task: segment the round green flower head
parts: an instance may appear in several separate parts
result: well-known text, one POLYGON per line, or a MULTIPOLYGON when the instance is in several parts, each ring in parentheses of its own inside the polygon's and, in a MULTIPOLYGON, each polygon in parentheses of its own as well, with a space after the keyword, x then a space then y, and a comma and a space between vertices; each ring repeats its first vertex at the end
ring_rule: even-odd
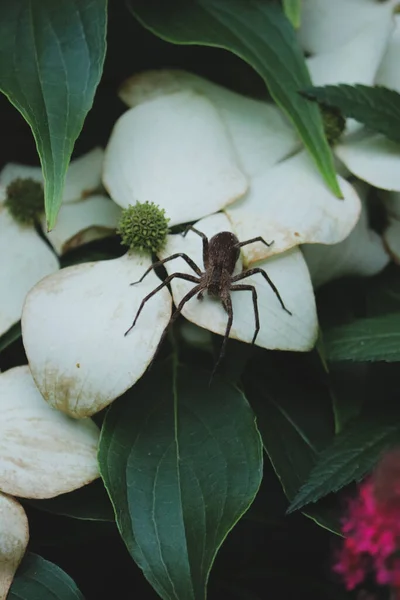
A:
POLYGON ((165 217, 165 210, 160 208, 153 203, 147 201, 144 203, 136 202, 135 206, 129 205, 129 208, 123 210, 121 218, 119 222, 117 232, 121 237, 121 243, 133 250, 152 252, 158 252, 165 244, 168 231, 168 223, 170 219, 165 217))
POLYGON ((320 105, 323 121, 325 134, 330 145, 334 145, 339 139, 345 128, 346 123, 345 119, 338 109, 324 105, 320 105))
POLYGON ((44 210, 44 193, 42 184, 32 179, 17 178, 9 184, 6 190, 6 196, 5 205, 16 221, 22 224, 33 224, 40 216, 44 210))

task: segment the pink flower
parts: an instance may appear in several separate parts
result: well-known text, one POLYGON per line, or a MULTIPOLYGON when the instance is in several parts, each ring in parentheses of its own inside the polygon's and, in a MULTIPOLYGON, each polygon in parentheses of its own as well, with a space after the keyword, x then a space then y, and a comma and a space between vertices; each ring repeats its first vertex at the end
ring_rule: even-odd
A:
POLYGON ((386 454, 380 462, 373 474, 359 485, 357 497, 349 501, 347 514, 342 521, 342 531, 345 536, 344 542, 338 554, 334 571, 342 576, 348 590, 354 589, 358 585, 371 573, 375 575, 375 579, 378 584, 391 586, 392 592, 392 598, 400 598, 400 448, 386 454))

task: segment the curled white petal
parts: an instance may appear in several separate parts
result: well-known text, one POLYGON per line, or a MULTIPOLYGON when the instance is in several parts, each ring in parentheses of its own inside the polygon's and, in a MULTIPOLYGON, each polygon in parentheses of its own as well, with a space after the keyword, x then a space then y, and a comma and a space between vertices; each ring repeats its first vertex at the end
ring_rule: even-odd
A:
POLYGON ((376 32, 391 19, 393 8, 398 0, 392 0, 381 2, 374 0, 303 0, 301 24, 299 32, 299 40, 305 50, 315 54, 333 51, 358 36, 361 31, 374 25, 376 32))
POLYGON ((140 202, 151 201, 165 209, 171 225, 192 221, 222 208, 244 194, 247 189, 247 180, 239 167, 232 144, 216 109, 205 97, 190 91, 185 91, 156 98, 129 110, 117 121, 106 150, 103 178, 104 183, 114 201, 123 207, 140 202))
POLYGON ((60 209, 55 227, 52 231, 46 233, 46 225, 45 218, 43 218, 42 225, 46 236, 58 254, 62 254, 71 249, 94 240, 105 237, 114 233, 121 214, 121 209, 107 197, 100 195, 93 195, 79 202, 63 204, 60 209))
POLYGON ((348 182, 338 177, 344 198, 339 200, 326 186, 308 156, 303 152, 273 167, 264 175, 254 179, 250 190, 244 198, 225 209, 235 232, 242 241, 261 235, 266 242, 274 242, 270 249, 259 242, 243 248, 243 252, 247 262, 252 263, 282 252, 302 243, 321 243, 330 244, 337 243, 345 238, 357 222, 361 209, 360 200, 356 192, 348 182))
POLYGON ((0 204, 0 257, 0 278, 2 282, 0 300, 0 336, 4 333, 14 324, 20 320, 23 303, 28 292, 37 282, 47 275, 56 271, 59 267, 57 258, 48 246, 38 235, 33 227, 20 225, 13 219, 6 208, 0 204))
POLYGON ((387 249, 394 261, 398 264, 400 264, 400 192, 381 192, 382 197, 389 216, 389 223, 383 235, 387 249))
POLYGON ((380 235, 369 228, 368 217, 366 206, 363 201, 363 208, 358 223, 348 236, 342 242, 332 245, 315 244, 302 246, 302 251, 309 269, 314 287, 318 287, 329 281, 346 276, 372 276, 380 272, 389 262, 390 258, 385 249, 383 241, 380 235))
POLYGON ((179 70, 146 71, 130 78, 123 84, 120 90, 120 97, 129 106, 136 106, 152 98, 167 94, 172 94, 179 91, 190 90, 204 95, 212 102, 217 109, 229 132, 244 171, 250 178, 263 172, 299 147, 299 138, 280 110, 275 105, 246 97, 191 73, 179 70))
POLYGON ((395 29, 390 39, 384 56, 378 70, 375 82, 377 85, 381 85, 400 92, 400 59, 399 61, 400 53, 400 13, 395 16, 395 29))
POLYGON ((29 530, 27 517, 23 508, 17 501, 12 498, 0 493, 0 600, 5 600, 17 569, 24 555, 29 539, 29 530))
POLYGON ((151 263, 150 258, 128 253, 121 258, 82 264, 64 269, 40 282, 27 296, 22 317, 23 341, 31 369, 38 387, 49 404, 75 417, 89 416, 101 410, 133 385, 142 375, 153 358, 163 331, 170 319, 172 301, 167 288, 160 292, 146 305, 136 325, 125 338, 124 334, 131 324, 141 301, 160 281, 153 271, 138 285, 130 286, 131 282, 137 281, 151 263))
POLYGON ((395 262, 400 265, 400 220, 398 219, 391 218, 388 226, 384 233, 384 238, 387 249, 390 254, 395 262))
POLYGON ((22 497, 35 498, 48 498, 80 488, 99 476, 97 462, 97 450, 99 431, 94 422, 89 419, 81 420, 74 420, 49 406, 42 397, 33 380, 28 366, 13 368, 0 374, 0 486, 4 492, 22 497))
MULTIPOLYGON (((312 348, 317 334, 317 317, 313 291, 308 270, 300 251, 296 248, 285 253, 262 262, 258 266, 266 270, 279 292, 287 308, 292 312, 292 316, 284 311, 274 293, 260 274, 251 276, 239 283, 255 286, 257 293, 261 327, 255 343, 264 348, 285 350, 306 351, 312 348)), ((183 316, 201 327, 221 335, 225 334, 227 315, 220 302, 205 295, 202 301, 195 296, 187 302, 182 312, 183 316)), ((254 311, 251 291, 237 291, 231 293, 234 317, 230 337, 247 342, 251 342, 255 328, 254 311)), ((185 238, 180 234, 169 236, 166 248, 159 257, 163 258, 177 252, 186 252, 203 271, 201 238, 193 232, 189 232, 185 238)), ((209 238, 216 233, 223 231, 232 231, 228 220, 222 213, 204 219, 196 224, 196 228, 205 233, 209 238)), ((195 284, 176 278, 171 283, 175 305, 192 289, 195 284)), ((165 265, 169 273, 180 272, 193 274, 192 269, 179 257, 165 265)), ((235 273, 241 272, 242 266, 240 260, 236 267, 235 273)))
POLYGON ((348 169, 352 173, 362 180, 376 187, 386 190, 400 191, 400 145, 388 140, 385 136, 378 134, 360 132, 352 138, 348 138, 342 143, 338 144, 335 148, 335 153, 348 169))
MULTIPOLYGON (((97 147, 86 154, 79 157, 71 162, 67 171, 65 185, 63 193, 63 202, 73 202, 86 197, 97 190, 101 185, 101 175, 104 152, 102 148, 97 147)), ((14 163, 9 163, 3 169, 0 174, 0 185, 7 187, 14 180, 18 178, 30 178, 43 184, 43 177, 41 168, 14 163)))

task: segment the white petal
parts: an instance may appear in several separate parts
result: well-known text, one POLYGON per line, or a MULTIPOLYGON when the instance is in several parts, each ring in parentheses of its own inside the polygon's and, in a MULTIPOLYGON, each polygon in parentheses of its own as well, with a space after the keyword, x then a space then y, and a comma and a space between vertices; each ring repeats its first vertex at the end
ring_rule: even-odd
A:
POLYGON ((400 264, 400 192, 381 192, 381 196, 383 200, 389 216, 389 223, 383 235, 384 240, 388 251, 396 263, 400 264))
POLYGON ((0 205, 0 262, 0 281, 2 282, 0 300, 0 336, 4 333, 15 323, 20 320, 24 299, 29 290, 41 279, 59 268, 57 258, 44 241, 39 237, 34 228, 17 224, 5 207, 0 205))
POLYGON ((34 382, 28 366, 14 367, 0 375, 0 486, 4 492, 22 497, 33 498, 50 498, 79 488, 98 478, 97 453, 99 429, 91 419, 75 420, 52 408, 45 402, 34 382))
POLYGON ((217 108, 231 136, 244 171, 249 177, 259 174, 267 169, 295 150, 300 147, 299 139, 294 129, 285 118, 283 114, 275 105, 245 97, 203 78, 188 72, 177 70, 162 70, 158 71, 148 71, 132 77, 127 80, 121 88, 119 94, 122 100, 129 106, 135 106, 155 97, 180 91, 189 90, 205 95, 217 108))
POLYGON ((121 209, 113 202, 108 197, 100 195, 90 196, 86 199, 79 202, 63 204, 60 209, 56 225, 54 229, 50 232, 46 233, 46 222, 44 217, 42 221, 43 231, 58 254, 62 254, 67 251, 94 240, 103 238, 114 233, 121 214, 121 209))
MULTIPOLYGON (((79 200, 86 197, 98 189, 101 185, 101 173, 104 153, 103 149, 96 147, 91 151, 80 157, 71 161, 67 172, 65 185, 63 193, 63 202, 71 202, 79 200)), ((7 187, 15 178, 30 178, 36 181, 43 183, 43 177, 41 168, 12 163, 8 163, 3 169, 0 174, 0 185, 7 187)))
POLYGON ((120 206, 125 207, 138 201, 152 201, 165 209, 171 225, 192 221, 220 209, 244 194, 247 188, 246 178, 239 169, 233 147, 216 110, 206 98, 189 91, 160 97, 129 110, 117 121, 106 150, 103 180, 111 196, 120 206))
MULTIPOLYGON (((308 270, 300 251, 296 248, 286 253, 256 265, 265 269, 278 289, 286 306, 293 314, 289 315, 282 308, 274 293, 260 274, 252 276, 239 283, 255 285, 257 292, 261 327, 255 345, 271 349, 306 351, 311 349, 315 341, 317 333, 317 321, 314 297, 308 270)), ((185 306, 182 313, 187 319, 200 326, 222 335, 226 332, 227 315, 220 302, 210 298, 205 294, 203 301, 193 297, 185 306)), ((231 294, 233 306, 234 319, 230 337, 251 343, 255 326, 252 294, 248 291, 238 291, 231 294)), ((167 245, 162 254, 163 258, 176 252, 186 252, 203 270, 202 255, 202 245, 200 237, 193 232, 189 232, 185 238, 181 234, 169 236, 167 245)), ((222 213, 208 217, 196 224, 196 228, 205 233, 209 238, 216 233, 223 231, 232 231, 228 220, 222 213)), ((175 305, 178 304, 185 294, 192 289, 195 284, 178 279, 171 282, 175 305)), ((193 270, 179 257, 165 265, 169 273, 180 272, 193 274, 193 270)), ((235 272, 241 272, 241 264, 239 260, 235 272)))
POLYGON ((384 25, 391 16, 396 0, 381 2, 374 0, 302 0, 302 11, 301 26, 299 32, 299 40, 305 50, 312 53, 322 53, 332 51, 342 46, 351 40, 357 37, 361 30, 373 25, 378 29, 384 25))
POLYGON ((133 385, 142 375, 155 354, 162 332, 169 322, 172 302, 169 292, 165 288, 147 303, 136 325, 125 338, 124 334, 131 324, 142 299, 161 282, 152 271, 141 284, 130 286, 131 282, 137 281, 151 263, 148 257, 127 254, 117 259, 82 264, 64 269, 45 279, 29 293, 24 308, 22 319, 23 342, 34 378, 44 398, 53 406, 75 417, 84 417, 98 412, 133 385))
POLYGON ((381 85, 400 92, 400 59, 399 61, 400 53, 400 13, 395 16, 395 29, 391 37, 385 54, 378 70, 375 82, 377 85, 381 85))
POLYGON ((27 517, 23 508, 16 500, 0 493, 0 600, 5 600, 17 569, 24 555, 29 539, 29 530, 27 517))
POLYGON ((376 73, 386 49, 387 43, 393 29, 391 14, 387 12, 384 20, 371 23, 359 31, 349 41, 329 52, 318 54, 307 59, 307 65, 314 85, 354 84, 358 83, 368 85, 373 85, 376 73))
MULTIPOLYGON (((359 221, 348 237, 338 244, 330 245, 315 244, 302 246, 302 251, 308 265, 314 287, 318 287, 329 281, 346 276, 371 276, 380 272, 389 262, 390 258, 385 250, 382 238, 376 232, 369 228, 368 217, 366 206, 363 201, 363 207, 359 221)), ((360 195, 366 196, 366 190, 362 190, 360 195)))
POLYGON ((400 265, 400 220, 392 218, 387 228, 384 233, 384 238, 387 249, 390 254, 395 262, 400 265))
POLYGON ((339 242, 347 236, 355 225, 359 217, 361 206, 357 193, 348 182, 338 177, 344 200, 339 199, 328 189, 308 156, 303 152, 275 166, 262 176, 253 180, 249 194, 225 210, 232 224, 234 231, 241 241, 260 236, 267 242, 274 242, 270 249, 261 243, 256 243, 243 247, 243 252, 248 262, 252 263, 282 252, 294 246, 305 243, 322 243, 331 244, 339 242))
POLYGON ((376 187, 388 190, 400 191, 400 145, 388 140, 384 135, 368 133, 368 134, 357 135, 353 139, 347 138, 342 144, 338 144, 335 148, 335 153, 351 172, 359 178, 367 182, 376 187))

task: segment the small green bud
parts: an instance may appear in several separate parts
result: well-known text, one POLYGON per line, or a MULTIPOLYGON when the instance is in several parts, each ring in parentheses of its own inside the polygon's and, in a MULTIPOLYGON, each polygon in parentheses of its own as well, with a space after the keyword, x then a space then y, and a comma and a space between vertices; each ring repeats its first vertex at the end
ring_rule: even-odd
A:
POLYGON ((121 243, 131 248, 129 249, 150 252, 158 252, 165 244, 168 231, 168 223, 170 219, 165 217, 165 210, 160 208, 153 203, 146 202, 144 203, 136 202, 135 206, 129 205, 129 208, 123 210, 121 218, 118 225, 117 232, 121 237, 121 243))
POLYGON ((42 184, 29 178, 25 179, 21 178, 17 178, 10 183, 6 189, 6 196, 5 205, 13 217, 18 223, 25 224, 33 224, 44 211, 44 193, 42 184))
POLYGON ((345 119, 338 109, 325 105, 320 105, 323 121, 325 134, 330 145, 334 145, 339 139, 345 128, 346 121, 345 119))

